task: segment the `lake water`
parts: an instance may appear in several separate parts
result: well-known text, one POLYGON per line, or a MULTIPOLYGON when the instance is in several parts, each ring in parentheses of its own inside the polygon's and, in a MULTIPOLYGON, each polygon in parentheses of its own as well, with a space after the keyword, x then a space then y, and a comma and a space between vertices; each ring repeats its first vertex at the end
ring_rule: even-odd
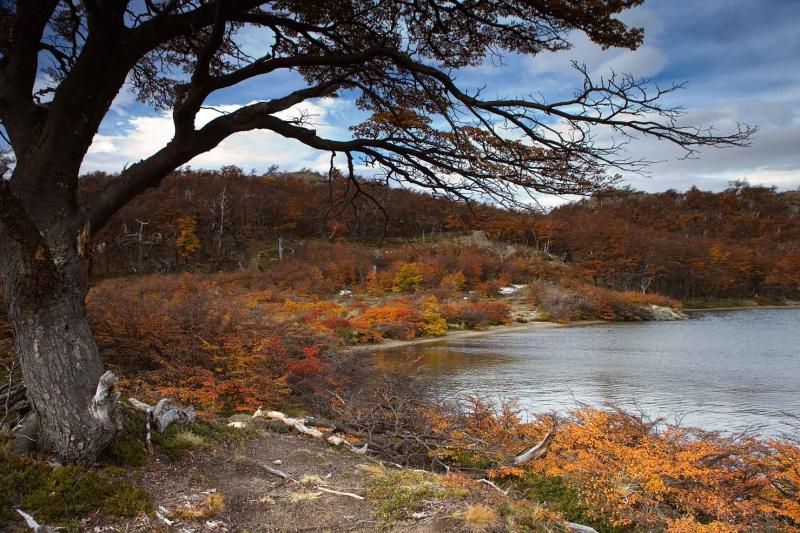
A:
POLYGON ((729 432, 752 430, 765 436, 791 431, 789 414, 800 415, 800 309, 760 309, 700 314, 688 321, 634 323, 532 330, 456 340, 447 343, 415 346, 376 354, 380 362, 391 366, 398 361, 419 359, 422 376, 438 394, 455 397, 474 393, 494 400, 516 396, 529 412, 566 411, 581 403, 596 406, 611 402, 627 408, 639 409, 652 416, 665 416, 671 422, 679 419, 686 425, 729 432))

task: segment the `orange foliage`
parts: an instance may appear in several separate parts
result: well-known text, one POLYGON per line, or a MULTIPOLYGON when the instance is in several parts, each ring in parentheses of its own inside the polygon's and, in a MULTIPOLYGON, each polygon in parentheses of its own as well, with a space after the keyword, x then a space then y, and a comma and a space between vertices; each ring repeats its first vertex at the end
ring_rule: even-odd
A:
POLYGON ((446 304, 441 307, 442 316, 450 323, 457 324, 470 329, 482 329, 490 325, 498 325, 509 324, 511 321, 511 308, 506 304, 502 302, 482 301, 457 301, 453 303, 446 304))
POLYGON ((436 419, 432 428, 457 442, 436 453, 441 458, 448 459, 461 438, 463 446, 499 464, 488 473, 493 478, 523 489, 529 476, 559 479, 578 494, 588 516, 594 520, 637 531, 703 532, 800 531, 800 439, 788 437, 763 441, 752 437, 728 437, 665 424, 660 420, 649 420, 612 407, 609 411, 583 407, 559 424, 556 436, 545 456, 520 467, 507 467, 508 459, 542 438, 554 425, 553 419, 545 416, 524 424, 514 401, 497 407, 470 397, 463 411, 437 411, 424 415, 436 419), (474 447, 476 442, 484 442, 483 449, 474 447))
POLYGON ((533 283, 530 287, 532 303, 548 314, 550 319, 559 322, 569 322, 575 320, 587 320, 632 321, 649 319, 646 307, 652 305, 681 308, 680 302, 655 294, 645 294, 633 291, 617 292, 564 277, 559 285, 542 282, 533 283))
MULTIPOLYGON (((243 274, 213 276, 187 275, 177 276, 157 275, 134 279, 112 280, 100 284, 91 290, 87 303, 95 335, 105 361, 129 378, 132 388, 142 388, 145 395, 155 397, 170 396, 210 412, 252 410, 261 405, 278 405, 293 392, 292 383, 301 377, 305 379, 312 373, 323 379, 327 368, 318 358, 323 348, 334 343, 333 339, 307 328, 284 328, 280 322, 284 305, 272 303, 272 293, 259 287, 249 290, 245 286, 256 281, 243 274)), ((313 309, 318 315, 324 314, 327 306, 320 304, 313 309)))

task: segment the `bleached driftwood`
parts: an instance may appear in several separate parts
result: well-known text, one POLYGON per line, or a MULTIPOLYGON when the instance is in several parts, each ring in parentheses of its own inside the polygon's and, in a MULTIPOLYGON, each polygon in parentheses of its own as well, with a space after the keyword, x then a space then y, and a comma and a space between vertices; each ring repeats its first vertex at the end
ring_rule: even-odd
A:
POLYGON ((364 497, 354 493, 339 491, 327 488, 323 486, 317 486, 316 489, 326 493, 342 496, 348 497, 360 500, 364 500, 364 497))
POLYGON ((167 526, 171 526, 175 523, 167 517, 168 513, 166 508, 160 505, 158 509, 155 513, 156 517, 163 521, 167 526))
POLYGON ((186 423, 192 423, 196 418, 196 414, 193 407, 189 407, 185 409, 179 408, 170 398, 162 398, 154 407, 133 397, 132 397, 128 399, 128 403, 136 409, 146 413, 146 445, 148 450, 152 453, 151 431, 154 424, 160 434, 173 422, 186 423))
POLYGON ((283 479, 294 481, 294 478, 282 471, 261 463, 251 463, 263 469, 267 472, 283 479))
POLYGON ((95 395, 92 399, 90 406, 90 411, 93 417, 105 427, 110 428, 120 428, 120 422, 116 414, 120 394, 114 390, 119 380, 115 374, 110 371, 106 371, 99 379, 95 395))
POLYGON ((149 413, 159 433, 163 432, 168 426, 174 422, 183 423, 192 423, 196 418, 196 414, 193 407, 183 408, 178 407, 170 398, 163 398, 154 406, 149 405, 134 398, 129 398, 129 404, 139 410, 149 413))
POLYGON ((514 458, 512 462, 513 465, 519 465, 542 457, 547 453, 552 442, 555 437, 557 426, 556 426, 546 434, 544 438, 537 444, 514 458))
POLYGON ((290 417, 281 412, 275 411, 265 411, 259 408, 253 415, 253 419, 257 417, 279 421, 294 429, 300 433, 315 438, 324 440, 330 444, 336 446, 345 446, 356 453, 364 455, 367 451, 367 445, 357 449, 343 438, 323 432, 313 427, 309 427, 302 421, 296 418, 290 417))
POLYGON ((569 530, 578 533, 598 533, 596 530, 588 526, 568 522, 566 525, 569 530))
POLYGON ((509 495, 508 494, 508 490, 502 490, 498 485, 487 479, 483 478, 478 480, 478 482, 486 485, 494 489, 499 492, 505 496, 509 495))
POLYGON ((288 426, 303 434, 316 438, 323 438, 325 434, 315 428, 306 426, 301 420, 288 416, 282 412, 274 411, 264 411, 259 408, 253 415, 254 418, 259 417, 282 422, 288 426))
POLYGON ((62 528, 58 528, 51 526, 40 525, 31 515, 25 512, 20 509, 16 509, 17 513, 25 520, 26 525, 36 533, 52 533, 60 530, 62 528))

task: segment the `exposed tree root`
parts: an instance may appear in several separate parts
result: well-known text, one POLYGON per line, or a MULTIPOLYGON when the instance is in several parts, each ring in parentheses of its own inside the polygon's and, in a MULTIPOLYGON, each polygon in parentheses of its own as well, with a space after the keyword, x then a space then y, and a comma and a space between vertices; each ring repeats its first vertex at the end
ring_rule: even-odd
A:
POLYGON ((131 397, 127 400, 131 406, 138 410, 145 412, 147 416, 146 423, 146 442, 148 450, 152 451, 151 434, 152 426, 155 425, 157 432, 162 433, 172 422, 183 423, 192 423, 196 418, 196 414, 193 407, 189 407, 185 409, 179 407, 169 398, 162 398, 154 407, 137 399, 131 397))

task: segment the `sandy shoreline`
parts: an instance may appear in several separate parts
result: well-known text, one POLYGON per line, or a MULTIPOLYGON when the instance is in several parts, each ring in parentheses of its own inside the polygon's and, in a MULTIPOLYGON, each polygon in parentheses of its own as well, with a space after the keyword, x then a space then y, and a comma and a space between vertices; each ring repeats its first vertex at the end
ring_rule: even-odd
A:
MULTIPOLYGON (((483 330, 459 330, 449 331, 444 336, 420 338, 409 340, 400 340, 390 339, 378 344, 367 344, 348 347, 344 350, 351 352, 390 350, 416 345, 444 343, 459 339, 488 336, 499 334, 557 328, 574 327, 608 324, 618 324, 622 322, 595 320, 593 321, 578 321, 565 324, 545 321, 536 321, 523 324, 515 324, 504 326, 491 326, 483 330)), ((682 312, 696 314, 708 312, 716 312, 761 309, 800 309, 800 304, 793 304, 789 305, 749 306, 710 308, 689 308, 681 309, 682 312)))
POLYGON ((539 321, 522 324, 515 324, 504 326, 491 326, 483 330, 458 330, 450 331, 443 336, 422 338, 409 340, 400 340, 390 339, 378 344, 368 344, 349 347, 345 351, 359 352, 365 351, 390 350, 415 345, 443 343, 458 339, 477 337, 499 334, 546 329, 606 324, 611 322, 597 320, 595 321, 581 321, 564 324, 544 321, 539 321))

